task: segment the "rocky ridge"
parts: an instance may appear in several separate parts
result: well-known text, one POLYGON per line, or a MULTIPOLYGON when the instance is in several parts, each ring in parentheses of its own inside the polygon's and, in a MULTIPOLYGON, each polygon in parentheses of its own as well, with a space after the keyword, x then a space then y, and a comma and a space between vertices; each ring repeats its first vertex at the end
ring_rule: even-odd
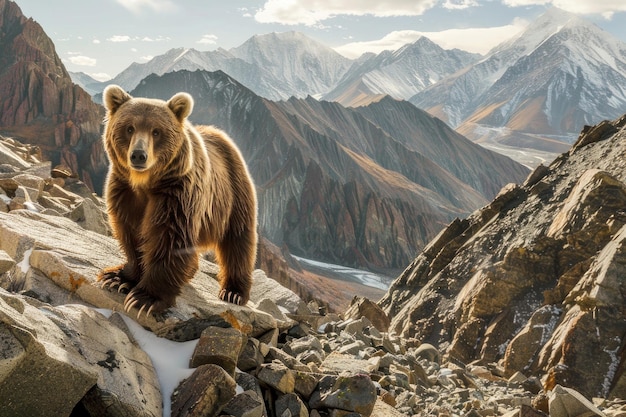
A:
POLYGON ((39 146, 46 159, 65 165, 78 175, 93 189, 101 189, 107 162, 100 138, 101 123, 104 113, 102 107, 94 103, 89 94, 80 87, 74 84, 57 54, 53 43, 37 22, 24 16, 17 4, 9 0, 0 0, 0 133, 20 138, 26 143, 39 146))
POLYGON ((574 388, 587 397, 626 398, 626 390, 624 344, 626 340, 626 291, 624 245, 626 237, 626 181, 624 159, 626 151, 626 116, 585 128, 569 152, 561 155, 549 166, 539 166, 522 185, 510 184, 488 205, 464 219, 455 220, 439 234, 395 281, 380 304, 392 320, 390 329, 401 335, 439 346, 448 358, 479 365, 498 362, 507 378, 518 372, 541 379, 544 389, 551 390, 558 384, 574 388))
POLYGON ((0 142, 0 310, 0 402, 3 416, 193 416, 216 415, 249 416, 396 416, 405 415, 476 416, 502 415, 517 416, 623 415, 626 409, 623 400, 590 400, 561 384, 545 392, 537 378, 525 378, 520 372, 508 378, 499 364, 465 364, 430 344, 393 334, 389 326, 398 326, 376 304, 357 298, 342 317, 321 312, 314 304, 305 305, 294 293, 280 286, 261 271, 255 271, 251 302, 247 308, 224 303, 217 299, 216 266, 203 259, 197 276, 185 289, 176 306, 157 318, 121 313, 123 296, 100 289, 93 281, 100 268, 122 261, 119 249, 102 224, 102 201, 80 181, 54 178, 50 164, 20 158, 32 154, 32 148, 4 138, 0 142), (161 371, 163 363, 152 348, 167 341, 167 363, 176 362, 175 355, 183 359, 180 368, 161 371), (86 215, 82 225, 71 218, 75 208, 90 200, 100 215, 86 215), (174 383, 163 376, 175 373, 181 375, 174 383))

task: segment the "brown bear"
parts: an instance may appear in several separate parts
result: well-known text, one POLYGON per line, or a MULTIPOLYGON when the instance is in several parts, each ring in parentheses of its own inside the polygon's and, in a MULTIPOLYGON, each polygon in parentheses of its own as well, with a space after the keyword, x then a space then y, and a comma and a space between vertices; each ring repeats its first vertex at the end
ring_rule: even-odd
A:
POLYGON ((240 151, 225 133, 212 126, 193 126, 187 119, 195 103, 189 94, 179 92, 167 101, 133 97, 118 86, 110 85, 102 93, 107 112, 103 138, 110 165, 105 187, 105 196, 111 227, 126 256, 126 264, 104 269, 98 278, 103 288, 128 291, 123 308, 128 311, 135 307, 141 312, 160 312, 173 305, 183 286, 192 279, 198 268, 198 252, 213 247, 220 270, 218 277, 221 287, 219 296, 222 300, 241 305, 248 303, 257 245, 257 207, 255 189, 240 151))

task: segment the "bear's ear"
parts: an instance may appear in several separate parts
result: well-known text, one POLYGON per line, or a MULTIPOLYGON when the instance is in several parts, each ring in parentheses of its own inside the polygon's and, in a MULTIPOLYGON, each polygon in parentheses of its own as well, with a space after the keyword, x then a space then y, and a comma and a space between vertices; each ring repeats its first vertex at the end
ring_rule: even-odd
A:
POLYGON ((111 113, 109 114, 114 114, 119 108, 123 104, 132 98, 128 93, 120 87, 116 85, 108 85, 103 92, 103 99, 106 109, 111 113))
POLYGON ((194 102, 192 97, 189 94, 181 92, 173 96, 167 103, 167 104, 170 109, 181 123, 190 115, 193 109, 194 102))

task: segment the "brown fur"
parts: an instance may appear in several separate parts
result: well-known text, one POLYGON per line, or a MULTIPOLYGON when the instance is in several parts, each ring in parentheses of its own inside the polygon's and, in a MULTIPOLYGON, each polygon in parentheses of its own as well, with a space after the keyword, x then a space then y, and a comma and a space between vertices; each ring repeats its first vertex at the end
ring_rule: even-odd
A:
POLYGON ((221 285, 220 298, 243 305, 249 300, 252 273, 256 257, 256 196, 252 181, 239 150, 224 132, 209 126, 193 127, 187 118, 193 108, 193 99, 188 94, 178 93, 168 101, 132 97, 117 86, 108 86, 103 95, 107 113, 105 122, 104 143, 111 162, 106 184, 105 193, 111 226, 127 258, 126 264, 105 269, 99 278, 105 287, 129 289, 124 308, 128 310, 134 307, 160 311, 173 305, 182 288, 198 270, 198 251, 214 248, 220 268, 218 277, 221 285))

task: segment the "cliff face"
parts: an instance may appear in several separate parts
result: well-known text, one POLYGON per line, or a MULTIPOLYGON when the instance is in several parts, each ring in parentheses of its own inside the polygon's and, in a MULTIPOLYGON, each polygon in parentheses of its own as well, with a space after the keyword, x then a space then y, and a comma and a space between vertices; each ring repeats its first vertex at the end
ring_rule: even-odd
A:
POLYGON ((626 340, 626 261, 626 166, 624 160, 626 149, 626 115, 618 120, 586 128, 570 151, 556 159, 549 167, 539 166, 521 186, 512 185, 503 190, 493 201, 464 220, 455 220, 433 240, 392 285, 380 304, 393 319, 391 328, 405 336, 445 346, 448 355, 466 362, 477 360, 483 363, 499 361, 508 376, 517 371, 543 377, 545 390, 550 390, 557 384, 567 384, 588 396, 623 397, 626 393, 624 344, 626 340))
POLYGON ((59 57, 52 42, 38 23, 25 17, 15 3, 8 0, 0 0, 0 131, 28 143, 40 145, 44 156, 56 164, 63 164, 82 177, 92 188, 100 192, 106 166, 106 159, 100 140, 100 130, 104 113, 101 107, 92 102, 91 97, 81 88, 73 84, 59 57))

